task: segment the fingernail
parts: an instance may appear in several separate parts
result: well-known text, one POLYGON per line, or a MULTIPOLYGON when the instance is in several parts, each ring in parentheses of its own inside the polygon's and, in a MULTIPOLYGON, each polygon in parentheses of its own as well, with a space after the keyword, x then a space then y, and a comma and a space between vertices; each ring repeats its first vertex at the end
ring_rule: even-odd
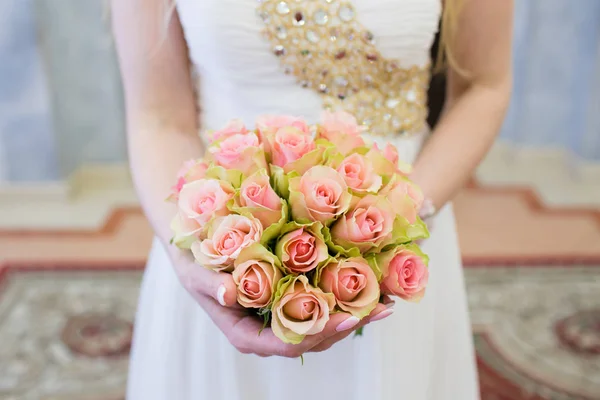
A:
POLYGON ((353 316, 351 316, 342 322, 336 327, 336 331, 339 332, 351 329, 352 328, 357 325, 360 321, 357 317, 353 316))
POLYGON ((389 309, 384 310, 378 314, 377 314, 370 319, 370 322, 373 322, 378 321, 390 316, 395 311, 391 308, 387 308, 389 309))
POLYGON ((385 305, 387 309, 390 309, 394 307, 395 305, 395 301, 392 301, 386 304, 385 305))
POLYGON ((226 306, 225 297, 226 292, 226 288, 223 284, 219 286, 217 293, 217 299, 219 303, 223 306, 226 306))

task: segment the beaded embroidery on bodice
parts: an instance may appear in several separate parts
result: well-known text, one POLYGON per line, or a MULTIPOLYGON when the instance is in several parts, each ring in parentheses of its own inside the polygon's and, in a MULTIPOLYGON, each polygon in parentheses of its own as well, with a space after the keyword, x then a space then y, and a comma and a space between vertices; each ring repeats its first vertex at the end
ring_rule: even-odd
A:
POLYGON ((301 86, 316 91, 322 98, 323 108, 331 110, 343 109, 355 115, 360 123, 373 135, 408 135, 422 131, 427 119, 427 91, 430 74, 429 65, 422 66, 402 67, 398 60, 387 59, 381 55, 376 46, 376 38, 373 33, 362 25, 352 3, 347 1, 327 0, 258 0, 257 14, 265 26, 264 33, 270 42, 275 56, 279 58, 284 72, 295 76, 301 86))

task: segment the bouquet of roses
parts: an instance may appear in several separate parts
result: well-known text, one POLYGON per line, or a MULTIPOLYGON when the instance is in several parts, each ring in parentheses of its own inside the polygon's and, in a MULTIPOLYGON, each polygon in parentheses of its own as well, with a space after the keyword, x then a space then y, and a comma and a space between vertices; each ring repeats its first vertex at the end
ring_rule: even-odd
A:
POLYGON ((248 130, 240 120, 234 120, 221 130, 208 132, 209 145, 204 159, 188 161, 179 173, 177 183, 169 199, 177 203, 178 211, 172 223, 174 245, 191 251, 199 265, 209 269, 231 273, 237 288, 237 303, 262 317, 278 338, 287 343, 300 343, 305 336, 321 332, 332 313, 345 312, 362 319, 374 309, 384 294, 395 295, 407 301, 417 301, 423 296, 428 279, 427 258, 415 242, 428 236, 427 228, 417 214, 424 200, 421 192, 407 177, 410 167, 398 161, 398 151, 389 144, 383 149, 367 144, 353 115, 339 113, 325 113, 320 124, 310 126, 302 119, 286 116, 260 117, 254 130, 248 130))

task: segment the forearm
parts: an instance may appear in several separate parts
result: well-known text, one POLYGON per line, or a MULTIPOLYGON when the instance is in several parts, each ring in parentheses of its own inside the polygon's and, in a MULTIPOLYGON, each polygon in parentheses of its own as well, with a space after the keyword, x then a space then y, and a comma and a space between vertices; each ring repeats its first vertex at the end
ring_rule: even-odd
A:
POLYGON ((455 101, 451 98, 446 111, 415 163, 412 178, 422 189, 426 197, 432 201, 437 210, 453 197, 469 178, 479 163, 488 151, 500 129, 505 113, 510 95, 510 85, 506 84, 496 88, 474 85, 466 89, 455 101))
POLYGON ((169 194, 172 186, 176 183, 176 175, 184 161, 195 158, 200 158, 203 154, 203 145, 196 131, 190 127, 181 129, 171 126, 163 126, 155 122, 144 121, 130 124, 129 144, 130 162, 133 180, 143 209, 156 234, 163 243, 168 243, 171 237, 170 223, 176 214, 176 206, 165 200, 169 194))

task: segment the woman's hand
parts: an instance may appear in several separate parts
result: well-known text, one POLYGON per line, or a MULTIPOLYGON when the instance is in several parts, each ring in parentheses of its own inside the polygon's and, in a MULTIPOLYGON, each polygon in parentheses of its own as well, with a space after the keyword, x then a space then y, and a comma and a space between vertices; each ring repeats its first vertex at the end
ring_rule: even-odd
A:
POLYGON ((249 314, 247 310, 237 305, 236 296, 236 287, 230 274, 217 272, 201 267, 183 252, 178 250, 172 257, 174 267, 181 283, 184 287, 200 305, 238 351, 245 354, 256 354, 262 357, 277 356, 296 358, 307 352, 318 352, 326 350, 375 318, 388 310, 388 306, 380 303, 368 317, 364 318, 360 321, 346 313, 340 313, 332 314, 323 331, 318 334, 306 336, 302 343, 296 345, 286 344, 274 335, 270 328, 263 329, 263 322, 254 315, 249 314))

